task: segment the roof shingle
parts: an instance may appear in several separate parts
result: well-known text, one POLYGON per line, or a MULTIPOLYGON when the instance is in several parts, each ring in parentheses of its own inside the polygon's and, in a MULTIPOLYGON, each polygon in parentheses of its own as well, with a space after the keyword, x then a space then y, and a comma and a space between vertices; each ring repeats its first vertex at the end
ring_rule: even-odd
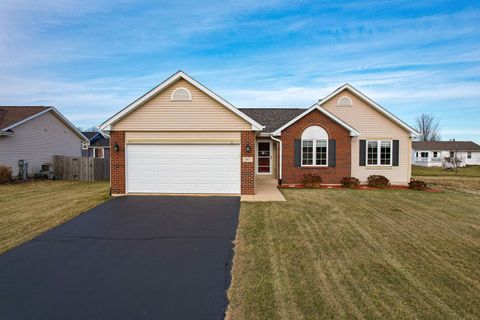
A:
POLYGON ((427 150, 450 151, 480 151, 480 146, 472 141, 413 141, 412 146, 414 150, 423 150, 427 151, 427 150))
POLYGON ((49 108, 44 106, 0 106, 0 130, 8 127, 14 124, 32 116, 49 108))
POLYGON ((240 108, 239 110, 246 114, 257 122, 265 126, 264 132, 270 133, 281 127, 308 109, 302 108, 240 108))

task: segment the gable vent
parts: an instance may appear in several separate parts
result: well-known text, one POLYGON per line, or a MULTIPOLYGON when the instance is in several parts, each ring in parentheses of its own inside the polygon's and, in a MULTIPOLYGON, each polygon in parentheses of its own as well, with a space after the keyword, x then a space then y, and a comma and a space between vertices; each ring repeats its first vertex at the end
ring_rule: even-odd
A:
POLYGON ((352 100, 347 96, 343 96, 339 98, 337 102, 337 106, 344 107, 348 107, 353 105, 352 100))
POLYGON ((171 97, 171 101, 190 101, 193 99, 189 90, 185 88, 176 88, 172 93, 171 97))

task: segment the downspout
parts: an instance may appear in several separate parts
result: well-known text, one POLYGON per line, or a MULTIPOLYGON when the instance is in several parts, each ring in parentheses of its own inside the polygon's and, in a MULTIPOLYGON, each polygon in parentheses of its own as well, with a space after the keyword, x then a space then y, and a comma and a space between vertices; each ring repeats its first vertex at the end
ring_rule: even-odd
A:
POLYGON ((283 150, 282 146, 282 142, 280 139, 276 138, 271 134, 271 139, 279 143, 280 148, 279 149, 279 175, 278 184, 281 185, 282 185, 282 150, 283 150))

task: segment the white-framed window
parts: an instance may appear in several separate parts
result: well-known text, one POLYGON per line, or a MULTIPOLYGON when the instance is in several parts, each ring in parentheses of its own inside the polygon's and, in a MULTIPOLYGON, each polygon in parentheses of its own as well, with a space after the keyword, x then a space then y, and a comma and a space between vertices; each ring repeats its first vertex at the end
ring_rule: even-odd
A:
POLYGON ((367 140, 367 151, 366 155, 367 159, 366 160, 367 166, 392 166, 392 140, 367 140))
POLYGON ((302 134, 301 141, 301 166, 328 166, 328 133, 324 129, 319 126, 311 126, 306 128, 302 134))
POLYGON ((174 90, 171 95, 171 101, 192 101, 192 97, 190 92, 187 88, 179 87, 174 90))
POLYGON ((472 158, 472 152, 467 152, 467 158, 470 159, 472 158))
POLYGON ((429 154, 429 152, 421 152, 421 157, 424 158, 428 158, 429 154))
POLYGON ((350 107, 354 104, 353 103, 350 97, 346 96, 343 96, 339 98, 337 102, 337 106, 344 107, 350 107))
POLYGON ((436 158, 438 157, 438 152, 436 151, 433 152, 433 157, 436 158))

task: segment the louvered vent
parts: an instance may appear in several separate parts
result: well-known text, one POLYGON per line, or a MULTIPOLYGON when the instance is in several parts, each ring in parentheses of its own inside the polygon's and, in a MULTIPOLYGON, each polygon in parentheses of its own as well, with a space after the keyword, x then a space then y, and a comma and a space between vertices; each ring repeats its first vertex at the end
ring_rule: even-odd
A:
POLYGON ((191 101, 192 99, 191 94, 189 90, 185 88, 178 88, 174 90, 171 96, 171 101, 191 101))
POLYGON ((349 97, 345 96, 339 98, 337 104, 339 106, 343 107, 347 107, 352 106, 352 101, 349 97))

